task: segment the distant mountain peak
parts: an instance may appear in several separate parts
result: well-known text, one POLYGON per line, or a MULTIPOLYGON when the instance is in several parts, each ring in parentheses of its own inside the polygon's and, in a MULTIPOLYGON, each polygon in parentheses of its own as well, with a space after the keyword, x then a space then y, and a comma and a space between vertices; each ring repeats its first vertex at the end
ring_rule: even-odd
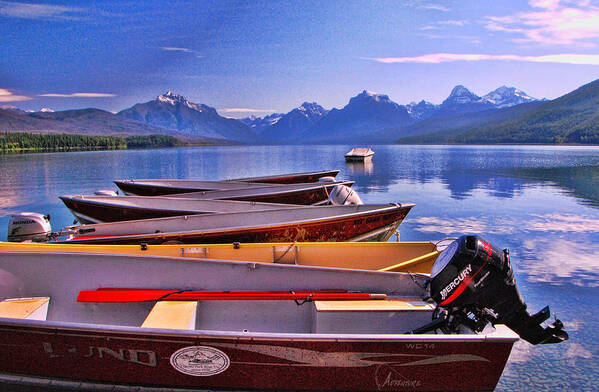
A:
POLYGON ((217 114, 215 109, 209 106, 203 104, 199 104, 193 103, 188 100, 183 96, 175 93, 170 90, 163 94, 158 96, 156 100, 157 102, 169 105, 175 106, 180 105, 184 105, 190 109, 195 110, 199 112, 209 112, 215 115, 217 114))
POLYGON ((474 101, 480 99, 480 97, 473 93, 468 89, 462 85, 456 85, 452 90, 448 99, 452 98, 456 100, 460 100, 465 101, 463 100, 474 101))
POLYGON ((315 102, 303 102, 298 108, 294 109, 297 110, 307 117, 311 118, 314 117, 318 117, 318 118, 325 114, 326 114, 327 110, 315 102))
POLYGON ((439 107, 433 103, 425 101, 424 99, 419 102, 412 102, 406 106, 406 108, 411 117, 417 120, 423 120, 431 116, 438 111, 439 107))
POLYGON ((490 102, 498 108, 502 108, 509 107, 530 102, 538 100, 530 96, 523 91, 514 87, 508 87, 504 85, 482 97, 483 100, 490 102))
POLYGON ((189 103, 186 98, 169 90, 164 94, 158 96, 157 99, 158 101, 168 103, 172 105, 176 105, 178 103, 189 103))
POLYGON ((40 109, 40 112, 50 113, 55 112, 53 109, 46 107, 44 107, 40 109))
POLYGON ((363 90, 363 91, 354 97, 350 98, 349 104, 361 102, 370 102, 389 103, 397 105, 397 104, 390 100, 388 95, 379 94, 375 92, 367 90, 363 90))

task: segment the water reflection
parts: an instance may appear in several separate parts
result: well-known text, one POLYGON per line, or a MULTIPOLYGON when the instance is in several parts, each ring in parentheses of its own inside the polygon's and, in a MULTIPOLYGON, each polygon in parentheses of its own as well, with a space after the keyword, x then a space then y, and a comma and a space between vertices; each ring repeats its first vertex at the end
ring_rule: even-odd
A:
POLYGON ((534 168, 520 168, 505 171, 505 174, 520 178, 530 182, 542 182, 554 184, 558 187, 580 199, 591 206, 599 207, 599 166, 574 166, 572 167, 534 168))
POLYGON ((348 173, 353 176, 358 175, 373 175, 374 166, 373 162, 370 160, 363 162, 346 162, 344 166, 348 169, 348 173))
POLYGON ((56 197, 62 194, 87 194, 99 189, 112 188, 112 180, 131 178, 165 178, 218 179, 329 169, 344 169, 338 178, 356 181, 356 187, 364 200, 371 203, 415 202, 416 206, 400 227, 402 241, 436 240, 469 232, 479 234, 498 247, 510 247, 518 283, 531 311, 537 311, 548 303, 571 332, 571 341, 552 347, 534 348, 526 343, 517 344, 498 387, 499 391, 528 390, 593 390, 599 382, 599 362, 595 358, 599 350, 597 330, 599 319, 596 313, 596 288, 599 284, 599 187, 599 148, 436 146, 376 146, 375 165, 345 165, 344 154, 352 146, 230 146, 154 150, 12 155, 0 155, 0 239, 6 239, 8 214, 14 211, 32 211, 52 214, 52 226, 57 229, 70 224, 74 218, 56 197))

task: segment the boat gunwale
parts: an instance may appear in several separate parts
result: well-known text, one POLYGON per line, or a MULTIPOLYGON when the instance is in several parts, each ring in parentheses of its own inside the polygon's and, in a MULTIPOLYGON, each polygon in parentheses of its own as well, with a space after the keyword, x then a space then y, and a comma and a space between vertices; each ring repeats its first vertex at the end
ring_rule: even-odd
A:
MULTIPOLYGON (((349 185, 350 187, 354 185, 356 181, 349 180, 345 181, 339 181, 327 183, 314 183, 314 185, 309 185, 313 183, 306 183, 307 185, 302 188, 296 189, 282 189, 278 191, 268 192, 261 194, 260 193, 252 195, 250 194, 245 196, 275 195, 283 195, 309 191, 318 190, 321 188, 328 189, 329 187, 333 187, 337 185, 349 185)), ((264 189, 262 188, 246 188, 248 189, 225 190, 214 190, 191 192, 179 193, 157 196, 145 196, 133 195, 131 196, 146 197, 168 197, 176 199, 190 199, 195 200, 190 195, 198 194, 205 195, 210 195, 214 192, 238 192, 247 190, 250 191, 258 190, 259 191, 264 189)), ((299 185, 297 184, 277 184, 282 186, 293 185, 299 185)), ((224 196, 227 197, 246 197, 242 195, 240 196, 224 196)), ((214 199, 217 200, 229 200, 227 199, 214 199)), ((201 201, 205 199, 197 199, 201 201)), ((244 201, 243 199, 238 201, 244 201)))
POLYGON ((217 330, 191 330, 148 328, 103 324, 81 323, 62 321, 51 321, 22 319, 0 318, 0 330, 12 327, 23 334, 25 326, 30 329, 27 333, 46 334, 57 334, 57 330, 62 330, 60 336, 80 336, 84 332, 102 335, 127 335, 125 336, 110 336, 110 339, 130 339, 129 335, 143 335, 139 340, 148 341, 160 341, 166 338, 213 339, 235 340, 239 342, 266 342, 275 340, 290 342, 333 342, 337 343, 358 342, 373 342, 380 343, 403 342, 420 342, 424 341, 437 343, 442 342, 454 343, 459 342, 516 342, 521 338, 509 328, 499 324, 496 329, 490 332, 482 334, 409 334, 405 333, 389 334, 358 334, 336 333, 325 334, 309 333, 259 332, 252 332, 217 330), (53 332, 36 331, 32 329, 45 329, 53 332))
MULTIPOLYGON (((302 225, 337 220, 344 220, 352 218, 358 218, 364 215, 378 215, 387 212, 401 211, 406 208, 410 209, 416 205, 412 203, 391 203, 382 208, 381 205, 368 205, 381 207, 373 210, 345 214, 332 217, 324 217, 282 222, 276 223, 251 226, 231 226, 223 228, 202 229, 186 231, 132 234, 105 234, 85 236, 86 235, 78 236, 71 240, 65 240, 65 242, 83 241, 102 238, 139 239, 137 238, 173 237, 198 233, 206 234, 211 233, 228 233, 243 230, 257 231, 263 229, 268 229, 296 225, 302 225)), ((98 223, 98 225, 122 224, 160 219, 175 219, 179 218, 190 219, 187 217, 205 217, 215 215, 222 216, 223 213, 207 213, 209 214, 185 215, 162 218, 145 219, 117 222, 98 223)), ((72 225, 65 228, 67 230, 80 230, 81 226, 89 226, 87 225, 72 225)), ((279 211, 275 210, 257 211, 249 212, 251 213, 265 213, 279 211)), ((224 214, 230 215, 237 214, 247 214, 248 212, 233 212, 224 214)), ((320 206, 323 207, 331 207, 335 208, 341 206, 320 206)), ((310 206, 296 208, 305 208, 315 208, 310 206)))
MULTIPOLYGON (((122 204, 116 204, 99 200, 92 199, 93 195, 62 195, 58 197, 66 204, 64 198, 72 202, 85 203, 97 206, 97 205, 118 208, 125 208, 139 210, 166 211, 177 211, 177 209, 168 209, 149 206, 142 206, 122 204), (85 197, 91 197, 88 199, 85 197)), ((167 201, 177 201, 182 200, 185 202, 189 201, 190 203, 197 202, 213 202, 214 204, 224 202, 223 206, 230 205, 228 203, 254 205, 269 207, 270 204, 273 208, 271 209, 288 209, 296 207, 305 207, 306 205, 293 204, 275 203, 253 201, 235 200, 192 199, 184 198, 169 198, 170 200, 164 200, 167 201)), ((160 196, 117 196, 117 198, 127 198, 131 197, 136 198, 142 197, 150 199, 155 199, 159 201, 163 200, 164 197, 160 196)), ((199 212, 202 210, 198 210, 197 215, 208 213, 229 213, 227 212, 214 211, 204 212, 199 212)), ((189 213, 183 213, 180 215, 196 215, 191 211, 186 211, 189 213)), ((104 196, 107 198, 114 198, 114 196, 104 196)), ((238 212, 246 212, 244 211, 235 211, 238 212)))
MULTIPOLYGON (((279 246, 283 247, 288 246, 310 247, 323 246, 329 247, 348 246, 362 246, 393 247, 400 243, 403 246, 420 246, 427 244, 437 246, 438 241, 409 241, 393 242, 367 241, 358 243, 354 242, 324 242, 312 241, 310 242, 268 242, 264 243, 246 242, 238 242, 240 247, 260 248, 267 246, 279 246)), ((129 244, 125 245, 101 244, 73 244, 66 242, 48 243, 26 242, 12 242, 0 241, 0 252, 3 252, 2 246, 14 247, 16 248, 23 247, 29 247, 34 248, 39 246, 41 250, 45 247, 79 247, 83 246, 88 247, 132 247, 139 248, 141 245, 133 245, 129 244)), ((195 244, 148 244, 147 247, 186 248, 191 248, 206 247, 229 248, 234 247, 234 243, 220 243, 216 244, 206 243, 199 243, 195 244)))
MULTIPOLYGON (((333 267, 277 263, 253 261, 236 260, 201 258, 201 259, 182 256, 143 255, 138 254, 116 253, 107 252, 103 253, 99 252, 97 253, 81 252, 53 251, 51 255, 58 255, 69 256, 73 254, 96 256, 117 256, 120 258, 133 258, 156 259, 163 262, 180 261, 200 263, 205 262, 209 262, 238 265, 246 265, 253 268, 258 265, 262 268, 273 268, 277 269, 281 268, 335 271, 339 270, 359 273, 363 274, 386 275, 408 275, 407 272, 400 272, 386 271, 333 267)), ((30 250, 0 250, 0 256, 6 255, 40 254, 40 251, 30 250)), ((430 274, 418 273, 409 273, 411 276, 420 277, 425 277, 430 274)), ((70 244, 69 245, 77 246, 80 244, 70 244)), ((85 244, 89 246, 94 244, 85 244)))
MULTIPOLYGON (((127 182, 128 183, 132 183, 144 181, 171 181, 169 180, 195 182, 193 181, 202 182, 230 182, 251 183, 250 179, 251 180, 262 180, 267 179, 291 177, 315 175, 325 174, 329 174, 336 173, 331 177, 336 177, 340 173, 341 169, 336 169, 332 170, 312 171, 307 172, 293 173, 285 173, 278 175, 237 178, 222 180, 207 180, 185 179, 162 179, 158 178, 150 179, 125 179, 113 180, 114 183, 120 182, 121 183, 127 182)), ((266 184, 270 184, 277 185, 277 183, 263 183, 266 184)))

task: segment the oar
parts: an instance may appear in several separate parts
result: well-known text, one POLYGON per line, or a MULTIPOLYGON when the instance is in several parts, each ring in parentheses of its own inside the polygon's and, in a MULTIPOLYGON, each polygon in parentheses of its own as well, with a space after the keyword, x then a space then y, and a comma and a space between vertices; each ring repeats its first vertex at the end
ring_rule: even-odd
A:
POLYGON ((306 300, 362 300, 385 299, 387 294, 379 294, 356 292, 350 292, 341 290, 285 291, 205 291, 183 290, 141 289, 108 289, 103 288, 96 290, 81 290, 76 301, 81 302, 137 302, 166 300, 173 301, 212 300, 306 300))

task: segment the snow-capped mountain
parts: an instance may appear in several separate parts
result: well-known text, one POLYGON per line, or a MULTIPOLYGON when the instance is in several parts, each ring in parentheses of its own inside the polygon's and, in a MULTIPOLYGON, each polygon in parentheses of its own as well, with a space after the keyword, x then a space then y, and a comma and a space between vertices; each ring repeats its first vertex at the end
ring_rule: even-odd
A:
POLYGON ((256 134, 260 135, 264 130, 273 125, 281 119, 285 115, 281 113, 273 113, 262 118, 252 115, 248 117, 239 120, 244 123, 250 127, 256 134))
POLYGON ((40 109, 40 112, 47 113, 51 113, 56 112, 52 109, 47 107, 44 107, 40 109))
POLYGON ((426 100, 422 100, 418 103, 412 102, 406 106, 407 111, 413 119, 419 121, 424 120, 430 117, 436 113, 439 109, 439 105, 436 105, 430 102, 424 101, 426 100))
POLYGON ((509 107, 538 100, 530 96, 521 90, 514 87, 502 86, 482 97, 482 99, 487 101, 493 104, 497 108, 502 108, 509 107))
POLYGON ((117 115, 156 126, 173 129, 193 137, 231 140, 239 142, 253 142, 257 140, 256 134, 251 130, 249 126, 238 120, 221 117, 214 108, 203 104, 192 103, 182 96, 169 91, 167 93, 160 95, 155 99, 145 103, 137 104, 130 108, 117 113, 117 115))
POLYGON ((364 90, 359 94, 351 98, 346 106, 341 109, 333 109, 312 127, 302 135, 302 141, 339 143, 364 141, 377 142, 385 142, 394 138, 388 130, 410 124, 414 121, 408 112, 407 108, 392 101, 388 96, 364 90))
POLYGON ((481 111, 485 110, 494 109, 494 104, 473 93, 465 87, 461 85, 458 85, 453 88, 448 98, 439 106, 439 114, 455 114, 481 111))
POLYGON ((328 111, 315 102, 305 102, 298 107, 292 110, 288 113, 280 117, 274 124, 264 131, 261 135, 265 140, 270 141, 295 140, 307 130, 322 118, 327 115, 328 111))

